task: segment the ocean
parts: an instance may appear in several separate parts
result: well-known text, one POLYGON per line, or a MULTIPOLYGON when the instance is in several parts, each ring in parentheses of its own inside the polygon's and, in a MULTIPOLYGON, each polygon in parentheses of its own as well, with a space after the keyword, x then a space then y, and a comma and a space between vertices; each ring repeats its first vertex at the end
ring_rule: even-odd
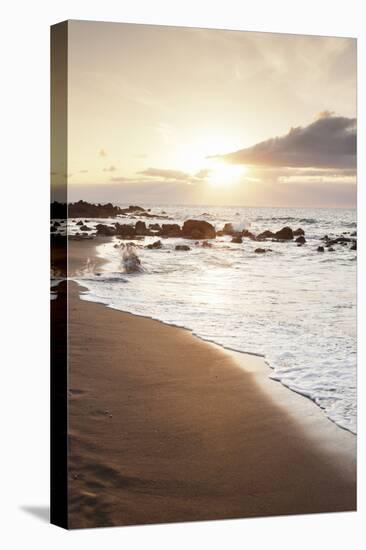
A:
MULTIPOLYGON (((149 223, 183 223, 187 219, 207 220, 219 230, 229 221, 237 229, 248 229, 256 234, 268 229, 275 231, 285 226, 304 229, 307 243, 299 248, 293 241, 260 243, 243 238, 243 244, 233 244, 229 236, 217 237, 211 248, 204 248, 193 241, 171 238, 162 240, 162 249, 150 250, 144 247, 160 237, 145 237, 144 241, 135 241, 142 268, 141 272, 128 274, 124 270, 120 249, 115 247, 117 239, 97 246, 97 253, 107 261, 101 274, 96 274, 89 262, 77 278, 88 290, 83 299, 103 303, 112 308, 153 318, 169 324, 187 328, 200 338, 240 352, 262 355, 271 369, 269 375, 290 389, 308 397, 321 407, 329 418, 343 428, 356 433, 356 253, 347 246, 336 245, 334 252, 317 253, 322 237, 349 234, 356 230, 356 209, 255 208, 192 206, 151 206, 151 212, 157 216, 145 221, 149 223), (187 244, 191 251, 175 251, 175 244, 187 244), (271 248, 271 252, 257 254, 253 251, 259 247, 271 248), (171 217, 168 222, 158 215, 171 217)), ((86 222, 92 228, 98 223, 129 222, 124 219, 94 220, 86 222)), ((69 234, 75 233, 78 229, 74 221, 69 220, 69 234)))

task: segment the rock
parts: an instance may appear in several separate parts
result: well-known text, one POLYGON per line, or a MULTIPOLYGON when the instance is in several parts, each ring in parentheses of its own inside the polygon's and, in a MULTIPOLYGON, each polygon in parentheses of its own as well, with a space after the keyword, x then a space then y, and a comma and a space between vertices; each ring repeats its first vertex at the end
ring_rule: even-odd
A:
POLYGON ((98 224, 96 225, 97 235, 109 237, 114 236, 117 234, 116 228, 103 224, 98 224))
POLYGON ((58 227, 60 227, 61 224, 57 221, 55 221, 53 225, 55 228, 58 227))
POLYGON ((162 244, 160 240, 158 240, 146 246, 147 249, 160 249, 162 248, 162 244))
POLYGON ((242 237, 239 235, 235 236, 234 236, 231 241, 233 243, 240 244, 244 241, 242 241, 242 237))
MULTIPOLYGON (((114 206, 110 203, 104 204, 94 204, 81 200, 74 203, 70 203, 68 206, 68 216, 74 218, 104 218, 115 217, 119 215, 123 215, 125 213, 145 211, 144 209, 138 206, 130 206, 126 209, 122 209, 118 206, 114 206)), ((61 211, 66 206, 56 202, 51 204, 51 212, 57 212, 61 211)), ((52 216, 55 217, 66 217, 64 216, 52 216)))
POLYGON ((355 242, 351 245, 350 250, 357 250, 357 242, 355 242))
POLYGON ((254 252, 258 254, 262 254, 266 252, 266 249, 260 248, 256 248, 254 252))
POLYGON ((289 227, 285 227, 275 233, 275 238, 281 240, 292 240, 293 238, 293 232, 291 228, 289 227))
POLYGON ((306 243, 306 240, 304 236, 302 235, 301 235, 295 239, 295 242, 301 244, 301 245, 306 243))
POLYGON ((150 235, 151 233, 149 229, 147 229, 145 222, 141 221, 137 221, 135 225, 135 234, 138 235, 150 235))
POLYGON ((128 224, 121 224, 117 223, 115 223, 116 230, 116 234, 122 238, 133 238, 136 234, 135 228, 132 225, 128 224))
POLYGON ((235 232, 232 224, 231 223, 227 223, 224 226, 223 230, 222 228, 222 234, 225 235, 233 235, 235 232))
POLYGON ((185 245, 176 245, 175 248, 176 251, 187 251, 191 250, 189 246, 185 245))
POLYGON ((265 230, 256 237, 257 240, 261 240, 269 238, 274 238, 275 236, 275 235, 272 231, 268 230, 265 230))
POLYGON ((329 247, 328 250, 329 252, 333 252, 336 250, 332 247, 329 247))
MULTIPOLYGON (((201 246, 204 248, 212 248, 212 243, 207 241, 203 241, 201 246)), ((198 244, 200 243, 195 243, 198 244)))
POLYGON ((181 229, 179 225, 177 224, 162 224, 161 231, 160 229, 159 235, 165 237, 170 237, 172 238, 181 237, 181 229))
POLYGON ((155 230, 159 231, 161 230, 161 226, 157 223, 153 223, 155 224, 149 224, 149 229, 152 230, 157 231, 155 230))
POLYGON ((317 251, 318 252, 324 252, 324 247, 322 246, 318 246, 317 251))
POLYGON ((198 220, 188 220, 184 222, 182 230, 182 236, 186 238, 193 239, 211 239, 216 237, 216 233, 215 229, 211 224, 206 221, 198 220))
POLYGON ((83 225, 80 227, 80 231, 89 231, 92 229, 86 225, 83 225))
POLYGON ((357 231, 355 231, 351 233, 351 237, 356 237, 357 235, 357 231))
POLYGON ((52 233, 57 231, 57 228, 55 226, 51 226, 50 231, 52 233))
POLYGON ((293 232, 293 236, 303 236, 305 235, 305 231, 301 228, 299 228, 294 231, 293 232))
POLYGON ((248 230, 243 230, 241 234, 243 236, 241 237, 246 237, 251 239, 252 240, 256 240, 256 236, 248 230))
POLYGON ((84 222, 80 220, 80 221, 76 223, 77 226, 81 226, 84 225, 84 222))

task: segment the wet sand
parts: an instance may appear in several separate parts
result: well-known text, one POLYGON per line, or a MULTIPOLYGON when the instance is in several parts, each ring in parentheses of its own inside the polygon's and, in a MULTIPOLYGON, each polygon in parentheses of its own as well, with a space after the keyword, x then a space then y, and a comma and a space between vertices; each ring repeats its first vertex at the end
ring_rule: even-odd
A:
MULTIPOLYGON (((262 359, 242 354, 231 354, 216 346, 203 342, 186 331, 151 320, 110 309, 102 305, 81 300, 79 294, 83 290, 74 282, 69 282, 69 523, 71 528, 201 520, 356 510, 355 436, 331 423, 313 403, 268 378, 269 371, 262 359)), ((66 298, 66 286, 64 282, 52 307, 66 298)), ((77 248, 70 253, 77 258, 77 248)))

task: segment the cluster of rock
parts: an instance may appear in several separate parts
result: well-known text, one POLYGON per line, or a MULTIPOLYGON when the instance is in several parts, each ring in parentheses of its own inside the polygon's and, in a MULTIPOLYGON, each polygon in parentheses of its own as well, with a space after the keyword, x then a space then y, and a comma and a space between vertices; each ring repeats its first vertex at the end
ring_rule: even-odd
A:
MULTIPOLYGON (((266 230, 256 235, 247 229, 239 231, 230 223, 226 223, 222 229, 217 231, 213 225, 206 221, 190 219, 185 221, 182 226, 176 223, 151 223, 147 225, 145 221, 139 220, 133 224, 116 222, 112 224, 99 223, 94 227, 90 226, 85 218, 126 216, 131 217, 131 213, 139 216, 156 217, 141 207, 132 205, 123 209, 110 203, 103 205, 94 205, 84 201, 80 201, 69 205, 69 217, 84 218, 76 222, 79 231, 72 238, 88 238, 94 234, 101 236, 110 237, 116 236, 122 239, 141 239, 147 236, 161 238, 145 247, 152 250, 162 248, 161 239, 172 238, 182 238, 196 241, 196 245, 208 248, 213 246, 210 241, 218 236, 230 236, 232 243, 241 244, 245 238, 258 242, 293 242, 300 246, 306 245, 305 231, 301 228, 293 229, 287 226, 277 231, 266 230)), ((321 239, 325 243, 317 248, 317 252, 334 251, 336 245, 346 246, 353 250, 357 250, 357 234, 354 232, 331 238, 326 235, 321 239)), ((51 233, 56 236, 67 220, 55 221, 51 224, 51 233)), ((52 203, 51 209, 54 219, 58 217, 65 205, 57 203, 52 203)), ((271 252, 270 248, 255 248, 254 253, 260 254, 271 252)), ((174 250, 181 251, 191 250, 189 245, 177 245, 174 250)), ((165 211, 160 217, 164 217, 165 211)))
MULTIPOLYGON (((68 218, 107 218, 121 216, 121 217, 134 215, 133 214, 145 217, 156 217, 156 215, 150 213, 150 209, 147 210, 140 206, 135 205, 131 205, 125 208, 115 206, 111 203, 101 204, 94 204, 81 200, 80 201, 68 204, 55 201, 56 202, 51 203, 51 218, 53 219, 68 218)), ((162 214, 162 215, 158 217, 167 218, 169 217, 162 214)))
POLYGON ((354 232, 348 237, 344 234, 334 238, 330 238, 327 234, 320 240, 324 241, 324 246, 319 246, 317 250, 320 252, 325 252, 326 248, 330 252, 335 251, 334 245, 340 245, 344 247, 348 247, 352 250, 357 251, 357 242, 356 238, 358 233, 354 232))
POLYGON ((186 220, 181 228, 178 224, 150 224, 148 227, 144 221, 137 221, 135 225, 129 224, 122 224, 118 222, 114 223, 113 226, 104 224, 96 224, 97 234, 104 236, 118 236, 122 238, 132 238, 142 236, 159 236, 165 238, 182 238, 199 240, 202 239, 212 239, 216 237, 216 232, 214 227, 208 222, 199 220, 186 220))

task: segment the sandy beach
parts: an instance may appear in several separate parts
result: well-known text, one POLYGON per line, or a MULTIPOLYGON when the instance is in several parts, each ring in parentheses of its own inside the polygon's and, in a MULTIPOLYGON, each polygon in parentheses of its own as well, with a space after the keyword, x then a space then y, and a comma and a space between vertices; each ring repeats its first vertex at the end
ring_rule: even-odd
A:
MULTIPOLYGON (((356 510, 356 437, 329 421, 315 404, 269 379, 269 369, 261 358, 230 353, 195 337, 189 332, 149 319, 110 309, 102 305, 81 300, 82 287, 72 281, 68 281, 69 312, 69 528, 201 520, 356 510)), ((78 270, 93 253, 95 241, 69 243, 69 275, 78 270)), ((62 284, 52 308, 66 298, 66 283, 62 284)))

